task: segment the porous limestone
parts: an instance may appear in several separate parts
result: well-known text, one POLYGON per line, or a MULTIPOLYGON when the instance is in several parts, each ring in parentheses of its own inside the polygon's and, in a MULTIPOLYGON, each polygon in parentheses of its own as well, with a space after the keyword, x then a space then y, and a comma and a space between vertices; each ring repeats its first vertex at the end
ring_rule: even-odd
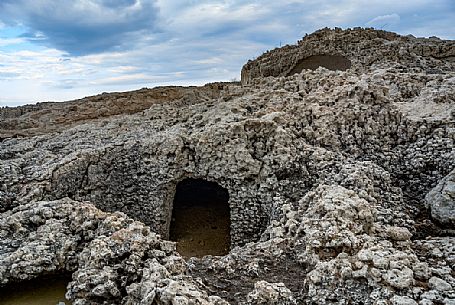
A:
POLYGON ((59 105, 52 104, 1 110, 0 178, 0 285, 61 273, 72 273, 67 295, 76 305, 95 304, 412 304, 450 304, 455 297, 455 238, 449 211, 442 216, 438 209, 448 206, 438 199, 451 199, 451 182, 455 165, 455 46, 453 41, 415 38, 371 29, 334 30, 324 29, 306 37, 296 45, 271 51, 246 64, 242 71, 243 86, 237 83, 213 84, 201 88, 161 89, 151 92, 146 89, 122 95, 104 95, 59 105), (226 256, 208 256, 185 260, 176 252, 174 242, 167 241, 176 185, 187 177, 216 182, 228 191, 231 222, 231 250, 226 256), (350 68, 334 71, 322 67, 312 70, 293 71, 305 57, 322 55, 342 56, 350 60, 350 68), (122 113, 121 107, 83 120, 58 119, 73 106, 78 106, 71 112, 88 114, 90 107, 126 103, 132 99, 136 105, 122 113), (52 119, 47 127, 40 129, 40 116, 45 114, 52 119), (26 126, 32 119, 38 130, 26 126))
POLYGON ((446 226, 455 230, 455 169, 439 182, 439 184, 428 193, 425 198, 427 205, 431 211, 431 217, 438 222, 446 226))

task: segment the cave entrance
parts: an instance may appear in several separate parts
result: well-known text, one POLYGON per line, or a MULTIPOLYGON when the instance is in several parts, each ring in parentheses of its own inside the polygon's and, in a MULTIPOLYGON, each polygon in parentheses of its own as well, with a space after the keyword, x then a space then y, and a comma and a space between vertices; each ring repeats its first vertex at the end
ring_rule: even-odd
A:
POLYGON ((32 280, 15 283, 10 283, 3 287, 0 287, 0 305, 28 305, 71 304, 70 301, 65 298, 66 289, 68 284, 71 280, 71 274, 64 274, 62 275, 56 275, 52 277, 42 277, 32 280))
POLYGON ((350 68, 351 64, 350 60, 343 56, 337 55, 314 55, 300 60, 288 74, 289 77, 297 73, 301 73, 304 69, 308 69, 315 70, 320 66, 334 71, 339 70, 344 71, 350 68))
POLYGON ((170 225, 170 240, 177 242, 177 250, 183 257, 201 257, 205 255, 225 255, 229 252, 230 242, 230 219, 229 196, 228 191, 216 183, 207 181, 202 179, 192 179, 188 178, 178 183, 173 203, 172 219, 170 225))

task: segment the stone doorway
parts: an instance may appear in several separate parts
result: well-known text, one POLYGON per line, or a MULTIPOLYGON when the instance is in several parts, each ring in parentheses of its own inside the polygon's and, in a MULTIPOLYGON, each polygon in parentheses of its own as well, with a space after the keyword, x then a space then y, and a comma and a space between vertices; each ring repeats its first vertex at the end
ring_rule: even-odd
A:
POLYGON ((194 179, 188 178, 178 183, 173 203, 172 216, 170 226, 170 240, 177 242, 177 250, 183 257, 201 257, 207 255, 225 255, 229 252, 230 244, 230 219, 229 196, 228 191, 216 183, 200 179, 194 179))

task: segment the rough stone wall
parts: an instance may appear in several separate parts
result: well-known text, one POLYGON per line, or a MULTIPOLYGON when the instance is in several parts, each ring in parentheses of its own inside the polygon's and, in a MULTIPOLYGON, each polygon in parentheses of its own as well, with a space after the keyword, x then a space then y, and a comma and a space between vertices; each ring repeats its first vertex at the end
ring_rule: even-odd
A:
POLYGON ((146 226, 125 216, 121 213, 104 213, 90 204, 63 199, 49 202, 36 202, 18 207, 5 213, 0 220, 1 251, 0 266, 0 285, 44 275, 72 272, 73 277, 67 298, 71 299, 73 305, 97 304, 169 304, 170 300, 176 300, 180 302, 190 301, 206 305, 210 304, 227 305, 218 297, 209 295, 198 287, 197 283, 191 278, 185 275, 187 268, 185 262, 175 251, 175 243, 162 240, 146 226), (12 235, 15 240, 9 240, 6 244, 4 238, 12 235))
POLYGON ((152 141, 148 143, 130 143, 124 146, 107 149, 100 155, 95 156, 91 155, 82 157, 60 167, 54 172, 49 192, 45 192, 44 199, 62 198, 68 196, 77 200, 94 202, 101 209, 107 211, 122 211, 150 226, 156 232, 160 233, 164 238, 168 238, 172 204, 178 182, 186 178, 201 178, 218 183, 229 191, 232 220, 232 236, 234 245, 241 244, 258 239, 266 224, 264 212, 259 201, 260 196, 253 191, 257 186, 253 183, 243 182, 242 178, 235 179, 231 176, 222 176, 208 165, 196 159, 201 158, 196 150, 202 149, 189 144, 185 145, 179 138, 168 137, 158 142, 152 141))
POLYGON ((306 36, 295 45, 290 45, 268 51, 254 60, 250 60, 242 67, 241 78, 242 84, 246 85, 251 83, 252 79, 271 76, 287 76, 303 60, 312 56, 329 55, 342 56, 351 62, 353 70, 362 71, 372 68, 395 65, 405 70, 424 71, 431 73, 438 73, 442 71, 453 71, 455 66, 455 43, 451 41, 445 41, 435 37, 430 39, 423 39, 410 36, 402 36, 389 32, 370 29, 355 28, 346 30, 325 28, 306 36))

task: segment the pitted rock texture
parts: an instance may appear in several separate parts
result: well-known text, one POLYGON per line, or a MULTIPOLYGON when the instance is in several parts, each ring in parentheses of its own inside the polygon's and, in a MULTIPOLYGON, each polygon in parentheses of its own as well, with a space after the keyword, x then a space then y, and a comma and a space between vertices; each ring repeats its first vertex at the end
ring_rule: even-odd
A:
POLYGON ((60 272, 72 272, 67 295, 76 304, 409 304, 450 304, 455 298, 454 260, 455 238, 452 231, 435 219, 426 199, 433 189, 445 184, 455 167, 455 72, 452 60, 454 42, 435 39, 418 39, 370 29, 338 30, 323 29, 304 39, 298 46, 279 49, 247 64, 247 85, 225 84, 212 96, 184 96, 157 103, 140 112, 87 121, 65 127, 52 125, 39 137, 6 137, 0 144, 0 277, 2 284, 60 272), (176 253, 174 244, 167 241, 173 200, 178 182, 186 178, 202 179, 217 183, 228 191, 231 223, 231 252, 224 257, 209 256, 184 260, 176 253), (353 66, 343 72, 319 68, 289 75, 288 71, 305 55, 314 55, 314 45, 320 40, 320 51, 326 46, 326 54, 347 56, 353 66), (356 59, 332 50, 357 50, 356 59))
POLYGON ((247 299, 247 304, 261 304, 265 305, 268 304, 273 305, 278 304, 295 305, 296 301, 293 299, 292 292, 282 283, 269 283, 265 281, 260 281, 255 283, 254 290, 248 294, 247 299))
POLYGON ((186 266, 184 261, 175 251, 175 243, 162 240, 146 226, 119 213, 104 213, 88 203, 75 202, 67 198, 56 201, 46 202, 36 202, 26 205, 22 205, 2 214, 0 221, 1 250, 0 254, 0 283, 5 284, 43 275, 73 272, 67 296, 75 304, 135 304, 144 301, 148 304, 168 304, 173 300, 192 300, 201 304, 224 304, 217 296, 211 298, 197 287, 197 283, 185 275, 186 266))
POLYGON ((254 78, 273 76, 288 76, 301 72, 303 68, 314 69, 320 65, 331 70, 345 70, 349 68, 362 71, 368 70, 372 71, 378 68, 392 66, 403 71, 410 70, 414 72, 436 73, 453 72, 455 65, 455 42, 442 40, 436 37, 428 39, 416 38, 411 35, 403 36, 389 32, 370 29, 362 29, 358 28, 345 30, 339 28, 331 29, 325 28, 306 36, 295 45, 288 45, 284 47, 268 51, 254 60, 250 60, 242 69, 241 78, 242 84, 250 84, 254 78))
POLYGON ((428 205, 431 210, 431 215, 433 219, 453 230, 455 230, 455 170, 453 170, 434 188, 429 192, 425 198, 428 205))

